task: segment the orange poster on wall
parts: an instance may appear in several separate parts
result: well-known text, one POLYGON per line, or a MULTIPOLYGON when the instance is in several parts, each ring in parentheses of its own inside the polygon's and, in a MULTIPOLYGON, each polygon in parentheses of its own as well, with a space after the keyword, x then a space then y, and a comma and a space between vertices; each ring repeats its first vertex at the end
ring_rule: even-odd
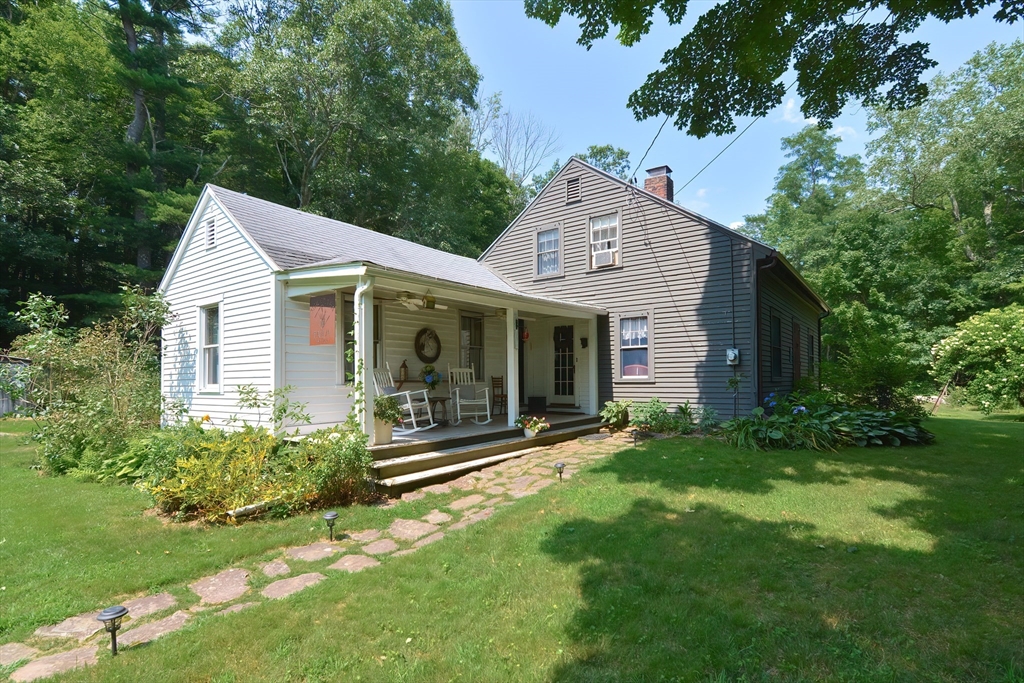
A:
POLYGON ((334 294, 330 295, 314 296, 310 298, 310 307, 309 311, 310 317, 309 342, 311 346, 318 345, 335 345, 336 314, 335 307, 336 300, 334 294))

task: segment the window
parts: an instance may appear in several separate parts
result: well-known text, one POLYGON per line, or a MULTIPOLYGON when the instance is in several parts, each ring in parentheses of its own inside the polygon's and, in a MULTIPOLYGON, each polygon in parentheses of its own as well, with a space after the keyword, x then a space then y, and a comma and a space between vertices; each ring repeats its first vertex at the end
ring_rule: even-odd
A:
POLYGON ((620 377, 625 378, 647 378, 651 377, 650 366, 649 317, 645 315, 632 317, 621 317, 619 323, 620 353, 620 377))
POLYGON ((590 232, 591 258, 590 265, 591 269, 617 265, 619 261, 619 213, 615 213, 590 219, 590 232))
POLYGON ((536 273, 537 277, 561 275, 561 261, 560 257, 561 229, 557 227, 542 229, 537 232, 537 268, 536 273))
POLYGON ((578 177, 574 178, 566 179, 566 203, 578 202, 581 201, 581 178, 578 177))
POLYGON ((770 351, 771 375, 773 379, 780 379, 782 376, 782 323, 781 318, 773 314, 770 321, 770 351))
POLYGON ((205 226, 205 240, 207 248, 213 248, 216 244, 216 227, 215 220, 211 218, 206 221, 205 226))
POLYGON ((815 374, 815 339, 813 334, 809 331, 807 334, 807 367, 808 373, 812 378, 815 374))
POLYGON ((221 368, 221 361, 220 304, 200 308, 200 326, 201 364, 202 389, 208 391, 218 391, 220 386, 221 368))
MULTIPOLYGON (((355 374, 354 356, 355 347, 354 326, 355 322, 354 301, 347 298, 344 303, 344 344, 343 348, 344 378, 344 383, 350 384, 355 374)), ((382 325, 380 304, 373 304, 373 369, 383 368, 381 333, 382 325)))
POLYGON ((462 367, 473 368, 476 379, 481 381, 484 371, 484 350, 483 317, 475 315, 461 315, 460 362, 462 367))

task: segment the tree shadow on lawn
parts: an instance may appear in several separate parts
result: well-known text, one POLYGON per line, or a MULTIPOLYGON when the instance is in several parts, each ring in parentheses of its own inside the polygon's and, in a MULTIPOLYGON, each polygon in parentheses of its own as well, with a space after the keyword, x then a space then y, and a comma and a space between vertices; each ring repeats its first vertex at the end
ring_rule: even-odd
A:
POLYGON ((972 437, 973 449, 962 452, 953 435, 946 449, 849 449, 834 455, 788 451, 737 456, 704 454, 698 467, 664 454, 671 441, 622 451, 593 471, 615 473, 623 483, 658 484, 679 507, 651 497, 637 498, 623 515, 602 522, 582 517, 565 522, 545 541, 542 550, 561 562, 579 565, 582 604, 567 633, 579 655, 552 673, 555 681, 768 680, 1022 680, 1024 671, 1021 502, 1020 461, 993 447, 1003 435, 983 430, 972 437), (765 521, 706 500, 717 491, 757 495, 774 491, 780 480, 860 487, 875 479, 913 485, 921 495, 868 509, 881 519, 895 519, 932 537, 930 550, 902 547, 899 539, 857 544, 855 551, 811 522, 765 521), (686 503, 680 493, 700 490, 705 502, 686 503))

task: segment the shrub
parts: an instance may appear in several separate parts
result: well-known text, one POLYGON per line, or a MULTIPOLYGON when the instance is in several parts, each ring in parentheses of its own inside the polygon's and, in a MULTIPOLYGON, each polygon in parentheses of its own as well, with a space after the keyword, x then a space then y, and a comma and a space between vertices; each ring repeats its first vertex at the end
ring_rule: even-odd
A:
POLYGON ((693 409, 688 400, 677 406, 677 412, 675 417, 676 421, 676 428, 679 434, 691 434, 695 429, 695 422, 696 420, 693 409))
POLYGON ((647 401, 634 404, 629 422, 631 426, 659 433, 669 433, 678 431, 677 420, 669 414, 668 405, 655 396, 647 401))
POLYGON ((600 413, 602 420, 607 423, 613 429, 620 430, 626 427, 629 423, 629 409, 633 402, 631 400, 617 401, 612 401, 606 402, 604 407, 600 413))
POLYGON ((397 399, 393 396, 387 394, 376 396, 374 400, 374 418, 379 421, 393 425, 398 425, 402 423, 403 412, 397 399))
POLYGON ((988 413, 1001 407, 1024 406, 1024 306, 1014 304, 1002 309, 995 309, 972 317, 958 325, 955 333, 940 342, 932 349, 933 359, 932 375, 942 383, 952 378, 955 385, 962 388, 963 401, 988 413))
POLYGON ((303 491, 303 503, 312 506, 347 505, 363 500, 369 492, 368 477, 373 458, 367 446, 367 436, 361 432, 335 427, 314 432, 301 441, 299 448, 302 461, 305 465, 301 475, 305 480, 303 491))
POLYGON ((700 432, 705 435, 710 433, 717 429, 719 423, 717 410, 710 406, 700 406, 697 412, 697 427, 700 432))

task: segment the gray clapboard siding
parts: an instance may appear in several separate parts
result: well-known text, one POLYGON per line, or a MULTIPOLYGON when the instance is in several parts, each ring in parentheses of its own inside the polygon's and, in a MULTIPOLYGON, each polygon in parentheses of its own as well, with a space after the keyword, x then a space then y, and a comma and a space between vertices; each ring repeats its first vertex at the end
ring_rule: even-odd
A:
MULTIPOLYGON (((208 250, 203 229, 185 235, 180 262, 162 289, 171 307, 172 321, 163 329, 162 364, 162 394, 172 401, 179 401, 187 408, 189 416, 199 418, 208 414, 214 426, 225 426, 231 415, 255 423, 262 419, 258 413, 238 408, 237 385, 253 384, 263 391, 273 388, 273 345, 272 332, 274 276, 270 267, 226 216, 215 201, 209 201, 196 224, 202 228, 210 217, 215 220, 216 246, 208 250), (203 393, 198 390, 198 307, 222 298, 221 363, 222 371, 221 390, 217 393, 203 393)), ((262 416, 264 424, 269 416, 262 416)))
POLYGON ((753 244, 747 239, 668 206, 644 192, 627 186, 574 159, 482 257, 482 261, 525 292, 601 306, 612 314, 646 308, 654 309, 654 383, 618 382, 618 360, 613 352, 616 332, 606 317, 599 320, 599 401, 628 399, 645 400, 654 395, 672 404, 690 403, 714 406, 722 415, 748 411, 756 391, 753 309, 753 244), (621 211, 621 267, 589 270, 589 218, 621 211), (563 277, 540 280, 534 279, 535 235, 537 228, 557 224, 562 226, 563 277), (735 371, 725 363, 725 349, 735 346, 741 350, 741 394, 737 402, 727 384, 735 371), (581 177, 583 201, 567 205, 560 188, 569 177, 581 177))
POLYGON ((770 392, 787 393, 794 389, 795 379, 794 365, 799 365, 801 377, 807 377, 809 373, 808 365, 807 336, 809 331, 814 338, 814 356, 818 358, 818 311, 801 297, 785 282, 769 269, 760 273, 760 334, 764 342, 760 359, 762 400, 770 392), (771 369, 771 318, 773 314, 780 318, 782 351, 781 375, 773 376, 771 369), (794 322, 799 325, 801 338, 798 344, 794 344, 793 331, 794 322), (799 345, 799 356, 795 353, 799 345))

